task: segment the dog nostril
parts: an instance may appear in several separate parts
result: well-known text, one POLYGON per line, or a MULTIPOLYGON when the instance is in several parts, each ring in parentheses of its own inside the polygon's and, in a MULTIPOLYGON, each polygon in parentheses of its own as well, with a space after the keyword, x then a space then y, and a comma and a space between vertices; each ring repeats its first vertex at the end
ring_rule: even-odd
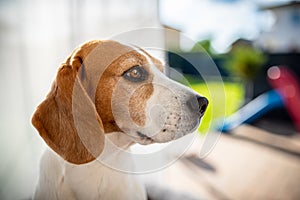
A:
POLYGON ((208 101, 205 97, 197 96, 198 106, 199 104, 199 109, 201 116, 204 115, 205 112, 207 108, 209 102, 208 101))
POLYGON ((203 115, 204 115, 205 112, 207 108, 207 104, 203 105, 200 107, 200 114, 203 115))
POLYGON ((209 102, 208 101, 206 98, 198 95, 194 95, 196 96, 192 96, 186 103, 187 106, 190 110, 199 112, 199 113, 201 116, 201 118, 204 114, 207 108, 209 102))

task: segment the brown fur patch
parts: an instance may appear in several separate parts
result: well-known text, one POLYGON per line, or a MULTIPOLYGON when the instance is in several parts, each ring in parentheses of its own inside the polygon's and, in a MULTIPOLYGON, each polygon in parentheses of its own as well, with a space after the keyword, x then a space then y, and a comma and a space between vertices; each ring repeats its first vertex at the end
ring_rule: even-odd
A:
POLYGON ((150 98, 154 91, 153 86, 151 83, 147 83, 149 84, 145 84, 135 90, 135 91, 131 97, 129 103, 129 109, 131 117, 136 124, 140 126, 144 126, 146 121, 146 110, 147 100, 150 98))
POLYGON ((92 104, 89 100, 87 96, 83 91, 79 90, 78 96, 80 102, 84 105, 83 108, 88 114, 82 116, 78 115, 80 118, 80 124, 74 124, 74 120, 72 106, 72 90, 74 83, 74 72, 70 66, 64 65, 59 69, 57 77, 50 92, 47 97, 38 107, 32 118, 32 122, 41 136, 49 146, 63 158, 68 161, 75 164, 81 164, 89 162, 95 159, 95 157, 101 153, 104 146, 104 138, 103 134, 99 134, 101 131, 102 124, 96 113, 92 104), (84 138, 78 135, 78 130, 85 130, 84 138), (95 122, 90 126, 89 126, 91 122, 95 122))
POLYGON ((78 69, 80 68, 82 60, 98 45, 102 42, 99 41, 91 41, 76 49, 66 61, 66 62, 62 64, 57 73, 56 79, 53 84, 51 90, 44 101, 39 105, 32 118, 32 122, 41 136, 48 145, 50 147, 63 158, 68 161, 75 164, 81 164, 89 162, 93 160, 101 153, 104 146, 104 135, 101 134, 103 127, 102 123, 94 108, 93 104, 82 87, 80 81, 77 77, 78 69), (77 114, 78 119, 74 120, 74 112, 72 105, 74 84, 77 84, 77 93, 76 97, 78 102, 84 106, 77 107, 88 114, 82 115, 77 114), (83 135, 78 135, 78 131, 84 130, 85 134, 83 135))
MULTIPOLYGON (((151 83, 153 75, 150 71, 146 58, 137 52, 133 51, 122 56, 118 59, 113 62, 105 71, 102 76, 97 87, 95 100, 96 108, 103 122, 105 132, 121 131, 117 125, 114 116, 112 112, 112 95, 115 88, 118 82, 122 78, 122 74, 127 70, 132 67, 138 65, 143 66, 147 70, 149 74, 149 78, 146 82, 138 83, 132 83, 129 81, 124 81, 124 84, 128 84, 124 88, 128 87, 130 91, 133 88, 137 89, 130 98, 129 105, 129 109, 130 115, 135 123, 139 125, 144 125, 146 120, 146 116, 145 111, 147 101, 150 97, 153 91, 153 87, 151 83)), ((128 90, 124 89, 124 91, 118 91, 119 98, 121 102, 123 96, 128 96, 128 90)))

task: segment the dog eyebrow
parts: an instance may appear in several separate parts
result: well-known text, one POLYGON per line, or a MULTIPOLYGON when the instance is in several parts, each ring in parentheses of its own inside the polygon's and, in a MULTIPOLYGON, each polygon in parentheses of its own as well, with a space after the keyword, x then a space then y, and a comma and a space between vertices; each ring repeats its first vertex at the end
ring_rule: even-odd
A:
POLYGON ((145 56, 149 58, 154 65, 159 71, 163 72, 164 70, 163 64, 158 60, 156 59, 152 56, 146 51, 143 49, 139 47, 138 48, 144 55, 145 53, 145 56))

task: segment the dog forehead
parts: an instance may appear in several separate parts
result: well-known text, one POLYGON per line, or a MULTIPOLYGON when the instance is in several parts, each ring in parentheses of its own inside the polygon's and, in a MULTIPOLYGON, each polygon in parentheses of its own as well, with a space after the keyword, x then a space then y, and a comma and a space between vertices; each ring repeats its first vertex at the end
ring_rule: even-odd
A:
POLYGON ((130 68, 136 66, 141 66, 148 70, 149 73, 152 73, 153 69, 152 70, 153 67, 158 69, 159 71, 164 72, 164 64, 158 59, 154 57, 144 50, 144 49, 140 48, 132 47, 133 49, 130 51, 125 53, 111 63, 111 65, 106 69, 104 70, 109 71, 110 71, 110 75, 111 74, 121 75, 122 74, 130 68))
POLYGON ((114 72, 115 74, 119 74, 123 72, 129 68, 136 65, 140 65, 146 67, 153 65, 161 71, 163 71, 163 66, 161 62, 157 59, 153 57, 144 50, 139 48, 134 47, 125 45, 118 42, 109 40, 110 41, 100 41, 86 45, 82 46, 79 51, 82 51, 82 60, 85 67, 86 72, 90 78, 94 77, 98 80, 102 74, 106 71, 114 72), (94 46, 91 51, 90 46, 94 46), (117 61, 118 65, 114 65, 117 61))
MULTIPOLYGON (((105 41, 97 40, 93 40, 82 45, 73 52, 71 63, 77 58, 80 57, 80 58, 84 64, 87 75, 88 74, 92 75, 98 79, 104 71, 108 69, 108 68, 114 61, 118 60, 122 66, 126 67, 126 65, 134 64, 146 65, 151 63, 152 64, 161 71, 163 72, 164 68, 163 64, 157 59, 152 56, 146 51, 142 48, 125 45, 116 41, 110 40, 103 40, 105 41), (150 61, 150 63, 147 62, 150 61)), ((117 70, 122 71, 122 67, 114 69, 117 70)), ((112 68, 108 70, 113 70, 112 68)))
POLYGON ((129 52, 133 51, 134 50, 132 47, 124 45, 118 42, 110 40, 106 41, 99 41, 95 43, 89 44, 89 43, 85 45, 81 46, 80 51, 82 51, 83 59, 84 64, 91 70, 99 69, 103 69, 105 70, 113 61, 129 52), (91 50, 90 47, 92 44, 93 48, 91 50))
POLYGON ((147 58, 143 55, 138 52, 139 51, 133 50, 132 51, 125 53, 127 54, 122 55, 111 63, 111 65, 105 70, 108 72, 110 72, 110 74, 121 75, 130 68, 134 66, 142 66, 146 68, 149 68, 150 63, 149 65, 147 58))
POLYGON ((84 70, 80 70, 85 74, 86 79, 82 80, 82 83, 85 88, 88 88, 89 94, 93 100, 96 91, 96 87, 95 87, 105 72, 108 72, 107 75, 112 75, 120 76, 127 70, 131 67, 138 65, 142 66, 149 70, 148 72, 151 73, 153 71, 152 67, 158 68, 163 73, 163 66, 159 60, 154 58, 143 49, 131 46, 128 46, 112 40, 102 41, 99 40, 86 43, 77 49, 73 54, 73 59, 78 58, 79 57, 82 61, 82 65, 77 68, 84 67, 84 70))
MULTIPOLYGON (((109 40, 107 41, 97 41, 89 42, 83 45, 76 50, 73 55, 71 62, 79 58, 82 62, 78 68, 83 67, 83 69, 86 79, 82 80, 83 86, 88 87, 90 85, 94 85, 98 83, 105 70, 109 68, 109 67, 114 61, 130 52, 135 51, 132 47, 124 45, 118 42, 109 40)), ((92 98, 95 94, 96 87, 90 87, 89 92, 92 98)))

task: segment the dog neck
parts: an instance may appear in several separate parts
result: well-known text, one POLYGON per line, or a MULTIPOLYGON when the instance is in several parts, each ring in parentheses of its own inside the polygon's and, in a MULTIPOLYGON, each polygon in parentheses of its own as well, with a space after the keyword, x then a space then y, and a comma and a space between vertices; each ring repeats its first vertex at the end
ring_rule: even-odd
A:
POLYGON ((142 185, 135 176, 121 169, 134 170, 133 159, 127 155, 130 155, 129 148, 134 143, 128 136, 123 133, 115 132, 116 133, 106 134, 105 138, 106 142, 104 150, 100 156, 95 160, 89 163, 81 165, 77 165, 67 162, 52 151, 46 151, 42 159, 41 165, 40 184, 38 185, 42 186, 35 195, 36 199, 46 194, 62 197, 60 199, 140 199, 145 199, 145 191, 142 185), (46 183, 50 185, 41 185, 46 183))
POLYGON ((132 139, 132 138, 121 132, 115 132, 107 134, 106 133, 105 140, 105 144, 104 149, 99 157, 94 161, 102 164, 100 165, 104 165, 117 170, 124 171, 129 171, 133 172, 134 168, 132 157, 130 151, 130 146, 131 146, 135 143, 132 139))

